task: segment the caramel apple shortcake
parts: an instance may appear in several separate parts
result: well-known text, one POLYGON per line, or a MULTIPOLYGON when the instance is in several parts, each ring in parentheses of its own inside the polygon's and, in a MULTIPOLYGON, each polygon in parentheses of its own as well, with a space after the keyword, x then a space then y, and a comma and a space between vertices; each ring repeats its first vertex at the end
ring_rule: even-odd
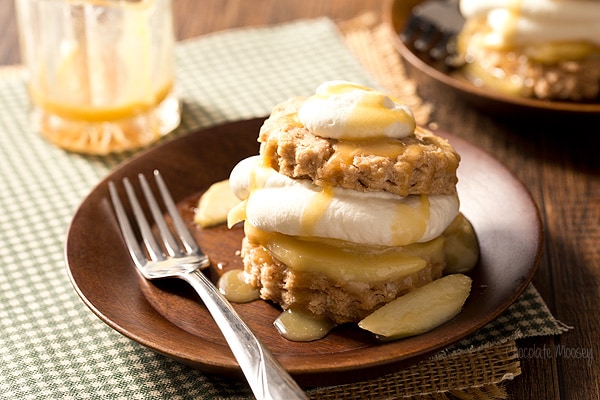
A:
POLYGON ((600 1, 591 0, 460 0, 460 10, 466 21, 457 41, 459 52, 467 62, 463 71, 468 79, 478 86, 484 86, 503 93, 546 100, 582 101, 600 101, 600 1))
POLYGON ((242 202, 228 213, 229 226, 244 221, 245 236, 241 248, 246 282, 259 290, 261 298, 278 304, 288 313, 304 315, 338 324, 360 321, 387 303, 450 272, 465 272, 476 263, 476 242, 470 224, 459 211, 459 201, 456 189, 459 155, 446 140, 415 124, 412 111, 399 100, 368 87, 346 81, 330 81, 321 85, 310 98, 295 97, 276 106, 259 132, 260 154, 241 161, 232 171, 229 179, 232 190, 242 202), (448 262, 447 237, 463 235, 465 229, 469 232, 471 256, 448 262))

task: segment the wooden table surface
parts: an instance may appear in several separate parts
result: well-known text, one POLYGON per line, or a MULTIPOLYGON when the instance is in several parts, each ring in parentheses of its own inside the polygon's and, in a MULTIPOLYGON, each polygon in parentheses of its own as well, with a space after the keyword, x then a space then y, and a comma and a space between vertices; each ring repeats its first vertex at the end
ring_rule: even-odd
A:
MULTIPOLYGON (((600 136, 600 116, 584 118, 573 115, 493 115, 474 108, 443 88, 425 80, 420 80, 420 94, 435 105, 434 119, 446 130, 464 138, 494 155, 526 185, 539 209, 544 228, 543 256, 534 283, 555 316, 574 329, 559 336, 519 340, 522 368, 522 374, 507 385, 511 399, 576 399, 587 400, 600 398, 600 369, 597 361, 600 357, 600 172, 597 143, 600 136), (581 352, 592 355, 593 359, 578 357, 581 352)), ((263 25, 327 15, 335 20, 349 19, 365 11, 383 12, 381 0, 173 0, 178 40, 234 27, 263 25)), ((1 0, 0 5, 0 66, 20 63, 13 1, 1 0)))

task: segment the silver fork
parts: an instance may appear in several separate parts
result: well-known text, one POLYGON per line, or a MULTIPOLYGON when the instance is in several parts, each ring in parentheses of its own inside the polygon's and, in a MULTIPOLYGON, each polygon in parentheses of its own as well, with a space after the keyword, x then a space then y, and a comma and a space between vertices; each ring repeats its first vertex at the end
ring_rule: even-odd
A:
POLYGON ((413 8, 404 29, 400 35, 401 40, 416 53, 423 55, 429 61, 439 63, 445 69, 451 69, 458 68, 464 64, 464 60, 457 54, 456 38, 464 23, 464 19, 460 13, 457 0, 426 0, 413 8))
POLYGON ((159 244, 137 199, 133 186, 126 177, 122 180, 147 252, 147 256, 135 235, 114 183, 109 181, 109 190, 114 209, 127 247, 137 268, 146 279, 180 278, 189 283, 197 292, 224 335, 254 394, 257 399, 291 400, 307 398, 302 390, 266 347, 259 340, 239 316, 232 306, 205 275, 200 271, 210 265, 208 257, 204 255, 183 221, 160 173, 155 170, 154 175, 156 183, 179 239, 176 239, 169 227, 144 175, 138 175, 141 187, 163 242, 163 247, 159 244))

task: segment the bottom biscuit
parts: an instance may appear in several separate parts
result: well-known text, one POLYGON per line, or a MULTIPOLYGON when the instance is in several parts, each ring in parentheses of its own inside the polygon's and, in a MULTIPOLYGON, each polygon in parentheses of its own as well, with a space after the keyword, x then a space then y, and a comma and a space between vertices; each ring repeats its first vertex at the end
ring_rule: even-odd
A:
POLYGON ((329 319, 339 324, 359 321, 380 307, 411 290, 441 277, 444 266, 443 257, 435 257, 420 271, 396 279, 383 282, 370 282, 340 281, 315 272, 295 271, 279 261, 265 248, 244 238, 242 245, 242 254, 245 271, 252 286, 259 288, 261 298, 278 304, 284 309, 292 308, 306 310, 317 316, 329 319))

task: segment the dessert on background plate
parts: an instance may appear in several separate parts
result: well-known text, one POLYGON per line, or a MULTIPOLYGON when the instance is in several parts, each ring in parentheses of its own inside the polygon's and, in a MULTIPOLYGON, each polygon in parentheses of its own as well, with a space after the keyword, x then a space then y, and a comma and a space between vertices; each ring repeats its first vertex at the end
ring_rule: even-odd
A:
POLYGON ((399 100, 379 91, 352 82, 330 81, 319 86, 313 96, 290 98, 275 107, 259 131, 260 153, 241 161, 232 170, 229 181, 232 191, 241 201, 228 212, 229 227, 244 221, 244 238, 240 248, 245 271, 232 271, 221 278, 220 287, 232 301, 248 301, 259 297, 280 306, 284 310, 274 324, 283 336, 291 340, 302 341, 319 339, 337 324, 354 323, 384 339, 393 339, 426 332, 455 316, 460 311, 470 292, 471 280, 466 274, 477 262, 478 246, 474 231, 466 218, 460 213, 456 172, 461 158, 446 140, 417 125, 410 109, 399 100))
POLYGON ((460 0, 460 10, 466 21, 457 39, 458 52, 467 61, 462 71, 469 80, 477 86, 487 87, 499 92, 529 98, 581 102, 600 101, 600 12, 600 1, 590 0, 460 0))

